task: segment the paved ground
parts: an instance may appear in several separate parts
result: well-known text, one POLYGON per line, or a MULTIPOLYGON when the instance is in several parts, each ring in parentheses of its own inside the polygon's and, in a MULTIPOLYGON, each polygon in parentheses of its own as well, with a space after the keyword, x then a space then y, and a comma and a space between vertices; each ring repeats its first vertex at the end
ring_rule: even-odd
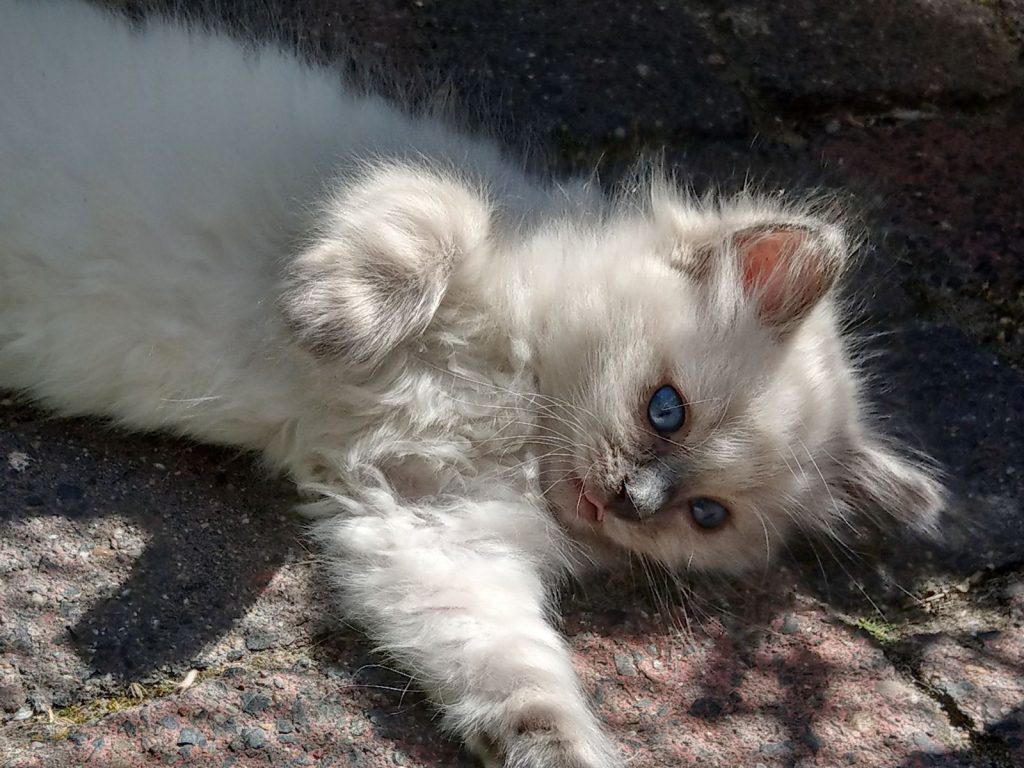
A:
MULTIPOLYGON (((852 0, 844 5, 795 0, 521 3, 496 0, 220 1, 216 13, 240 28, 276 30, 332 59, 352 40, 407 79, 427 69, 450 79, 459 95, 502 123, 511 143, 548 146, 566 165, 601 166, 609 179, 641 151, 659 147, 697 186, 736 184, 747 173, 777 187, 823 184, 849 194, 870 228, 872 245, 857 283, 865 298, 863 332, 884 331, 878 399, 898 430, 943 460, 957 495, 942 544, 924 544, 890 530, 853 543, 849 552, 808 545, 787 552, 780 569, 749 584, 699 584, 687 608, 664 586, 615 581, 566 598, 565 625, 585 685, 637 768, 660 766, 1024 766, 1024 377, 1024 203, 1023 1, 1019 0, 852 0)), ((11 398, 0 400, 0 758, 4 766, 165 765, 470 766, 471 760, 432 730, 432 713, 408 679, 372 654, 359 633, 323 614, 324 598, 285 487, 264 478, 251 459, 165 439, 117 434, 96 423, 50 419, 11 398)), ((161 2, 128 0, 116 3, 135 13, 161 2)))

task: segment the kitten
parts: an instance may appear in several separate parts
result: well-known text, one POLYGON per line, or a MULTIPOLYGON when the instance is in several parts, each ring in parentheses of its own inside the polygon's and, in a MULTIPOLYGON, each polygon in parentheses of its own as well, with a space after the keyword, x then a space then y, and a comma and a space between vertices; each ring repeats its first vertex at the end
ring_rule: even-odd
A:
POLYGON ((907 523, 927 528, 941 505, 942 489, 927 471, 899 456, 867 423, 858 371, 846 351, 836 288, 852 249, 841 221, 809 206, 750 194, 719 201, 695 200, 654 175, 611 199, 584 183, 533 179, 491 145, 343 88, 333 72, 310 67, 275 49, 246 50, 228 39, 160 20, 139 29, 81 3, 0 1, 0 382, 65 415, 101 415, 138 430, 162 430, 257 451, 299 486, 341 608, 416 676, 440 709, 444 725, 491 764, 522 768, 603 768, 622 764, 575 679, 565 644, 547 617, 559 582, 633 553, 679 569, 739 571, 762 563, 794 529, 834 533, 858 510, 881 508, 907 523))

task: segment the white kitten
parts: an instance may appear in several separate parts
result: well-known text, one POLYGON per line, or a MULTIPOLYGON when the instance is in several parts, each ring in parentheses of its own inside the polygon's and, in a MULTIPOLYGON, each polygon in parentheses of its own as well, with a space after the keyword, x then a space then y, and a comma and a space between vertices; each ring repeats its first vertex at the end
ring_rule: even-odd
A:
POLYGON ((631 551, 673 567, 737 571, 762 561, 793 528, 832 532, 857 508, 882 508, 911 523, 928 525, 942 501, 934 479, 884 446, 864 422, 858 377, 844 349, 834 288, 850 250, 840 223, 774 198, 698 202, 654 179, 611 201, 579 182, 563 186, 530 178, 492 146, 342 88, 335 75, 272 49, 248 52, 226 39, 156 21, 140 31, 82 3, 0 2, 0 386, 19 389, 63 414, 100 414, 137 429, 166 429, 198 439, 256 449, 310 495, 316 536, 343 609, 428 689, 448 728, 492 762, 523 768, 620 765, 574 678, 565 644, 547 620, 551 594, 562 578, 631 551))

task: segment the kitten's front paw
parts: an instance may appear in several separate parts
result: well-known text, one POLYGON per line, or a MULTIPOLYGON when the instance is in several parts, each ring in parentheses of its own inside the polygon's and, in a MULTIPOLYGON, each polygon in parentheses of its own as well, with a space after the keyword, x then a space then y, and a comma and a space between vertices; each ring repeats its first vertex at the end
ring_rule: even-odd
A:
POLYGON ((551 722, 531 718, 522 721, 513 733, 508 733, 501 737, 479 734, 467 740, 467 745, 481 761, 484 768, 619 768, 625 764, 612 744, 597 728, 565 728, 551 722))

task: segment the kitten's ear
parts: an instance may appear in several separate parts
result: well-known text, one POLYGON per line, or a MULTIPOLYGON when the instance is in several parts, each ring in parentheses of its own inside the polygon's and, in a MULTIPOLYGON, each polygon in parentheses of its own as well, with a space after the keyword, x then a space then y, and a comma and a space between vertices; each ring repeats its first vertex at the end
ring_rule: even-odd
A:
POLYGON ((882 512, 922 532, 935 533, 939 515, 946 503, 947 494, 934 471, 920 463, 909 460, 873 438, 852 445, 843 463, 845 473, 842 483, 844 492, 853 506, 864 513, 882 512))
POLYGON ((755 305, 759 317, 765 325, 783 331, 794 328, 832 288, 844 265, 846 246, 840 229, 824 225, 820 227, 780 224, 770 224, 740 230, 731 236, 730 243, 737 257, 737 278, 742 286, 744 296, 755 305))
POLYGON ((484 245, 489 231, 490 210, 482 194, 460 179, 430 169, 398 164, 373 168, 347 187, 326 207, 324 224, 315 240, 295 257, 289 268, 281 309, 298 340, 315 354, 334 357, 350 365, 373 366, 399 344, 422 333, 430 323, 446 291, 451 270, 469 252, 484 245))

